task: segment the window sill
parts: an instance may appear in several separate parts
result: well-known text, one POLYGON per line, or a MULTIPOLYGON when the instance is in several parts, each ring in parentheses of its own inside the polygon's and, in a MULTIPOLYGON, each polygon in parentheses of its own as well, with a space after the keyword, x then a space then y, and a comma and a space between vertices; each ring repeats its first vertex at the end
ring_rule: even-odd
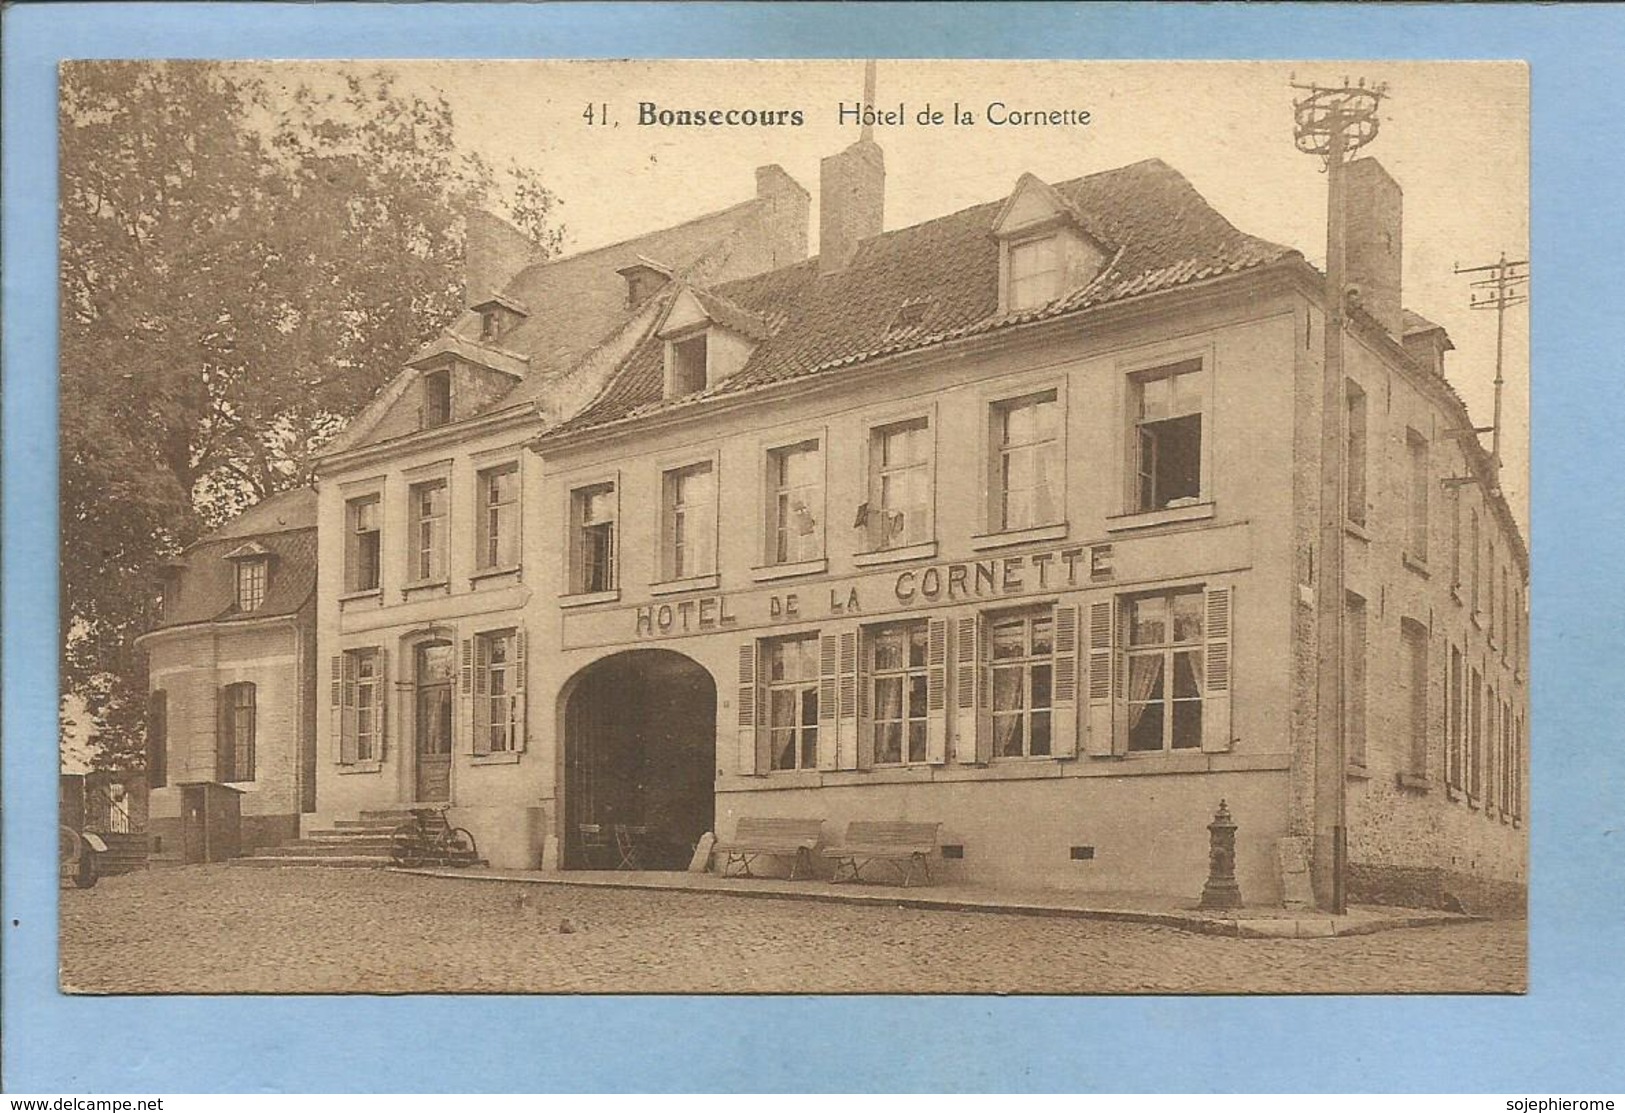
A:
POLYGON ((567 594, 559 596, 558 605, 562 608, 569 608, 582 607, 609 602, 614 602, 620 600, 620 588, 603 591, 567 594))
POLYGON ((1193 504, 1150 511, 1135 511, 1107 517, 1107 533, 1115 533, 1155 527, 1170 524, 1211 519, 1216 515, 1216 504, 1210 500, 1193 504))
POLYGON ((970 549, 979 552, 1037 542, 1065 540, 1069 531, 1068 522, 1050 524, 986 534, 974 535, 970 541, 970 549))
POLYGON ((350 591, 340 594, 339 599, 340 604, 352 603, 370 599, 382 603, 382 588, 372 588, 367 589, 350 591))
POLYGON ((493 567, 478 570, 472 573, 469 578, 471 585, 484 581, 509 576, 519 578, 521 566, 516 564, 509 566, 493 567))
POLYGON ((415 595, 432 593, 449 594, 450 586, 449 579, 444 578, 428 579, 404 584, 401 588, 402 599, 408 599, 415 595))
POLYGON ((1431 573, 1425 560, 1414 557, 1407 553, 1402 553, 1402 562, 1405 568, 1425 579, 1431 578, 1431 573))
POLYGON ((1344 525, 1345 534, 1356 538, 1362 541, 1369 543, 1371 539, 1370 534, 1366 525, 1352 520, 1345 520, 1344 525))
POLYGON ((802 576, 822 573, 827 570, 827 559, 820 557, 812 560, 756 567, 751 570, 751 578, 757 582, 768 582, 802 576))
POLYGON ((650 585, 649 591, 652 596, 668 596, 692 591, 715 590, 720 583, 718 573, 712 573, 659 582, 650 585))
POLYGON ((1346 767, 1345 773, 1348 778, 1360 780, 1370 780, 1370 773, 1366 765, 1362 763, 1350 761, 1346 767))
POLYGON ((853 562, 856 567, 865 568, 934 558, 937 551, 937 543, 933 540, 909 545, 858 553, 854 555, 853 562))
POLYGON ((521 751, 503 751, 495 753, 471 756, 471 764, 477 766, 518 764, 521 756, 521 751))
POLYGON ((369 761, 338 765, 337 770, 339 775, 377 774, 381 772, 382 766, 381 761, 369 761))
POLYGON ((1422 794, 1428 793, 1431 787, 1429 779, 1424 775, 1405 772, 1401 772, 1396 775, 1396 784, 1401 789, 1422 794))

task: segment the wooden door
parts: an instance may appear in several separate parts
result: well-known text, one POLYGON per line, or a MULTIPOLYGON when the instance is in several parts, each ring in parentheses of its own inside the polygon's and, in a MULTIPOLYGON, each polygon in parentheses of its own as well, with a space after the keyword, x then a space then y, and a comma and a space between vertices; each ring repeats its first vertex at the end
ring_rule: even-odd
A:
POLYGON ((182 858, 186 865, 207 862, 207 803, 203 784, 182 786, 182 858))
POLYGON ((444 802, 450 799, 449 785, 452 747, 454 652, 451 643, 431 643, 419 647, 416 656, 416 694, 414 732, 416 743, 416 800, 422 802, 444 802))

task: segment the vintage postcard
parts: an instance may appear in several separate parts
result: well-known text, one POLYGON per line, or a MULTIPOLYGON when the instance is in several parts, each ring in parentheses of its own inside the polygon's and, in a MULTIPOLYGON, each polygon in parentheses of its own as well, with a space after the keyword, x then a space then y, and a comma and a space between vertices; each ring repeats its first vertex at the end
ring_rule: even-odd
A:
POLYGON ((62 704, 60 987, 68 993, 1308 994, 1523 993, 1529 872, 1529 70, 1520 63, 1089 63, 877 61, 66 62, 60 69, 62 704))

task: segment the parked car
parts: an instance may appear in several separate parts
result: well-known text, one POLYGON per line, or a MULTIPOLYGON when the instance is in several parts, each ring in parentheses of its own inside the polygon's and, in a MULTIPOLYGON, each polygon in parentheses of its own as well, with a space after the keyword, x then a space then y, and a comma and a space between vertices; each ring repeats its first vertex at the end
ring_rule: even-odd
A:
POLYGON ((65 825, 59 825, 59 879, 71 881, 77 888, 88 888, 94 886, 98 878, 98 855, 106 852, 109 848, 100 836, 92 832, 81 832, 65 825))

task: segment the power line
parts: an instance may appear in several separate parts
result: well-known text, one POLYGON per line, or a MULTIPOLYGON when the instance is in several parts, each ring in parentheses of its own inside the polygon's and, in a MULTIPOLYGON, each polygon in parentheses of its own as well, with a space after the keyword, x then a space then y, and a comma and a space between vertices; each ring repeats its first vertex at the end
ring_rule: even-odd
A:
POLYGON ((1498 484, 1501 458, 1504 334, 1505 313, 1508 308, 1528 302, 1527 284, 1529 277, 1527 260, 1508 260, 1504 251, 1495 263, 1472 267, 1462 267, 1459 263, 1454 266, 1454 274, 1486 274, 1490 277, 1470 282, 1469 308, 1475 310, 1494 310, 1497 315, 1497 328, 1491 456, 1498 484))

